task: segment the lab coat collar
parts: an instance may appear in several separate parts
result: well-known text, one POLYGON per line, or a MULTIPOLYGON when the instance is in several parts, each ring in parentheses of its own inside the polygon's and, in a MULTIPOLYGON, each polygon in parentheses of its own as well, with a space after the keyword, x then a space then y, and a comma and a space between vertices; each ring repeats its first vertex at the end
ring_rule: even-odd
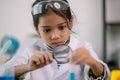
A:
POLYGON ((73 35, 70 35, 70 41, 68 45, 72 50, 73 51, 78 48, 79 42, 73 35))

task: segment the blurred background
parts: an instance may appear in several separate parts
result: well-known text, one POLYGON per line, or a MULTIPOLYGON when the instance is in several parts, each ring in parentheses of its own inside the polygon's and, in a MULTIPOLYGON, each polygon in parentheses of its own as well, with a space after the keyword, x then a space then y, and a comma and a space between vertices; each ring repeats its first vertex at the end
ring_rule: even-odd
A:
MULTIPOLYGON (((75 23, 74 31, 78 33, 74 35, 80 40, 84 40, 87 41, 91 43, 99 58, 100 58, 105 62, 107 62, 111 70, 120 68, 120 14, 120 8, 119 10, 120 4, 120 0, 68 0, 70 3, 70 5, 75 14, 77 19, 77 23, 75 23)), ((0 41, 2 41, 5 36, 11 36, 16 39, 18 40, 19 44, 20 44, 18 50, 14 53, 19 54, 20 54, 19 51, 28 43, 36 38, 36 32, 33 26, 32 18, 31 13, 31 8, 32 2, 35 0, 0 0, 0 41)))

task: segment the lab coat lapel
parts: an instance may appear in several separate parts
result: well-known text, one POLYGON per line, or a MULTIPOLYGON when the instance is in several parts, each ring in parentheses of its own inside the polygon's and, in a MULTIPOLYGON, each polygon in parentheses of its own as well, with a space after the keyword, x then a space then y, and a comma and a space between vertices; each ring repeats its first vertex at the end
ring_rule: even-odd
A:
POLYGON ((70 41, 68 45, 69 45, 69 46, 72 50, 73 51, 79 47, 79 41, 71 35, 70 37, 70 41))

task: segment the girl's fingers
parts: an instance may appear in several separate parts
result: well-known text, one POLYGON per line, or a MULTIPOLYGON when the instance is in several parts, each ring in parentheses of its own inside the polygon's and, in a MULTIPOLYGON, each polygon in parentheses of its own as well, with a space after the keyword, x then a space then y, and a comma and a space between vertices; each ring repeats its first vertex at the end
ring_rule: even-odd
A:
POLYGON ((52 62, 53 58, 52 59, 52 54, 47 52, 40 52, 42 53, 38 53, 36 56, 40 59, 38 60, 43 64, 47 64, 52 62))
POLYGON ((39 58, 37 56, 33 56, 33 62, 35 65, 39 65, 40 63, 39 58))
POLYGON ((44 53, 43 56, 44 56, 45 64, 48 64, 50 62, 49 58, 48 53, 44 53))
POLYGON ((45 63, 48 64, 52 62, 53 61, 52 54, 47 52, 44 54, 45 63))
POLYGON ((83 64, 85 60, 84 57, 85 56, 83 56, 79 58, 73 63, 78 64, 83 64))
POLYGON ((50 62, 54 61, 53 60, 53 57, 51 53, 48 53, 48 57, 50 62))
POLYGON ((47 52, 42 52, 39 51, 35 52, 35 53, 32 57, 32 62, 37 65, 44 64, 46 65, 47 64, 51 63, 53 61, 52 54, 47 52))
POLYGON ((73 52, 73 54, 69 56, 68 60, 72 63, 73 63, 78 59, 80 54, 79 55, 75 53, 77 52, 73 52))
POLYGON ((36 56, 38 57, 40 62, 41 62, 41 64, 45 63, 44 55, 40 54, 36 56))
POLYGON ((84 51, 82 51, 78 49, 76 50, 75 50, 71 56, 70 55, 68 59, 69 61, 70 62, 74 64, 80 64, 84 63, 85 59, 84 61, 86 55, 82 52, 84 51))

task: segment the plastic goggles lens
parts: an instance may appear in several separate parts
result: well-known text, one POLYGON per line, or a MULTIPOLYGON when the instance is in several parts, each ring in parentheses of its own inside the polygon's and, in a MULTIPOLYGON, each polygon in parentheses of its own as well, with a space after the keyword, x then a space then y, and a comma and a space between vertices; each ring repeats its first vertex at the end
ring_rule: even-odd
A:
POLYGON ((33 6, 32 11, 33 16, 34 15, 38 14, 45 13, 46 9, 47 11, 47 9, 49 5, 52 9, 57 10, 67 10, 69 6, 69 4, 64 1, 58 0, 53 0, 51 1, 42 1, 33 6))

